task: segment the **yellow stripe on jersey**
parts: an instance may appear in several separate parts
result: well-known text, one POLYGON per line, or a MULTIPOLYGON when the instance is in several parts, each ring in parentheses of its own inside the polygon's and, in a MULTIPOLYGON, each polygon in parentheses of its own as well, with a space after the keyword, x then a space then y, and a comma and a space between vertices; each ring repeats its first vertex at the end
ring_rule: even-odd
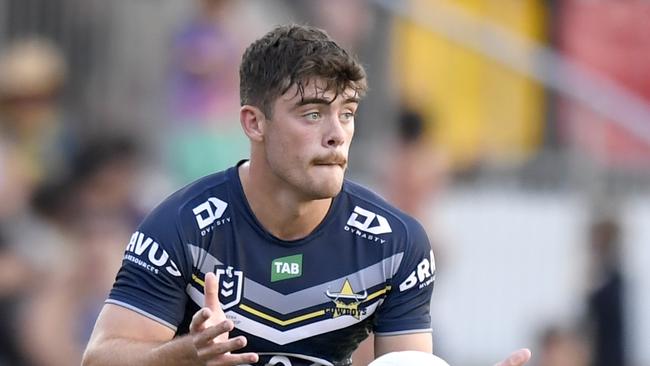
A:
POLYGON ((390 286, 388 286, 383 289, 377 291, 369 295, 364 301, 365 302, 367 302, 379 296, 384 294, 388 291, 390 290, 390 286))
POLYGON ((243 304, 240 304, 239 308, 250 313, 259 317, 267 320, 279 325, 284 326, 290 325, 298 322, 314 318, 325 314, 325 310, 321 310, 314 312, 306 314, 287 320, 283 320, 279 319, 243 304))
POLYGON ((205 282, 199 278, 194 274, 192 274, 192 279, 202 287, 205 287, 205 282))
MULTIPOLYGON (((272 322, 281 326, 285 326, 297 323, 303 321, 311 319, 325 314, 325 310, 321 310, 306 314, 293 318, 286 320, 282 320, 265 313, 259 310, 257 310, 245 304, 240 304, 239 308, 249 313, 257 316, 264 319, 272 322)), ((369 295, 363 302, 367 302, 373 299, 386 293, 390 288, 390 286, 388 286, 369 295)))
MULTIPOLYGON (((326 314, 325 310, 320 310, 285 320, 280 319, 244 304, 240 304, 239 308, 249 313, 274 323, 281 326, 288 326, 303 321, 309 320, 326 314)), ((384 294, 391 289, 391 285, 386 287, 375 292, 369 295, 363 302, 367 302, 372 300, 375 298, 384 294)), ((203 287, 204 287, 206 283, 193 273, 191 278, 197 283, 203 287)))

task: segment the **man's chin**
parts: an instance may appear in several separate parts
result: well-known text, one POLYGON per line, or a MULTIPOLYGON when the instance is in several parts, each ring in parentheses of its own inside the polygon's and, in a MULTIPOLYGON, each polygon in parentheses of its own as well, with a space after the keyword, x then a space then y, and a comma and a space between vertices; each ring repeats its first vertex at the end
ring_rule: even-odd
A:
POLYGON ((341 191, 344 179, 345 169, 340 166, 328 166, 324 167, 316 167, 311 172, 308 185, 303 186, 305 192, 313 199, 323 199, 332 198, 338 195, 341 191))
POLYGON ((342 187, 342 181, 336 183, 332 183, 331 185, 316 187, 315 186, 310 195, 314 200, 323 199, 328 199, 336 197, 341 191, 342 187))

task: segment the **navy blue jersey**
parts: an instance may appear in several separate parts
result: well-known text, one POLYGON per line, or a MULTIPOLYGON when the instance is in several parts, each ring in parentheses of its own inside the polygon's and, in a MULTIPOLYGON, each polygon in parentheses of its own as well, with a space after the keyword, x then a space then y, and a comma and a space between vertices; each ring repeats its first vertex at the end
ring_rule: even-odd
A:
POLYGON ((203 286, 205 273, 216 272, 219 285, 219 299, 226 316, 236 324, 231 336, 245 335, 249 342, 243 352, 257 352, 260 356, 259 365, 348 365, 351 353, 371 330, 379 336, 430 332, 429 306, 435 273, 433 256, 424 230, 414 219, 392 207, 371 191, 346 180, 340 193, 334 198, 327 216, 312 233, 300 240, 286 241, 273 236, 257 221, 244 195, 237 169, 233 168, 208 176, 175 193, 153 210, 133 235, 127 246, 123 263, 107 302, 128 308, 163 324, 181 334, 187 333, 191 317, 204 303, 203 286))

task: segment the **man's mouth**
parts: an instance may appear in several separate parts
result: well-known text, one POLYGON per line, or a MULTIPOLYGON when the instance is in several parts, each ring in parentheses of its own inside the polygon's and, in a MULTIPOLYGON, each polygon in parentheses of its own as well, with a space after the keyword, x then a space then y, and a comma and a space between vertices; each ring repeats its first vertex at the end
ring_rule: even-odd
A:
POLYGON ((345 160, 334 160, 330 161, 316 161, 315 160, 314 165, 319 166, 337 166, 344 167, 347 165, 347 161, 345 160))

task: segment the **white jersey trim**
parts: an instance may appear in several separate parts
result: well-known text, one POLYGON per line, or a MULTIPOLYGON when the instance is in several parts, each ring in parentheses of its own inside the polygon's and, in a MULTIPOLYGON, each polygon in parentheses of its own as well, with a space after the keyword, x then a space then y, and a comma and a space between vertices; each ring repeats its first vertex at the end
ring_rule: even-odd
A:
POLYGON ((403 335, 407 334, 428 333, 432 333, 432 328, 427 328, 425 329, 419 329, 407 330, 391 332, 375 332, 374 334, 377 336, 388 336, 403 335))
POLYGON ((171 329, 175 332, 177 331, 177 327, 166 321, 147 312, 139 308, 127 303, 121 301, 110 299, 106 299, 105 303, 116 305, 133 311, 148 318, 157 322, 171 329))

